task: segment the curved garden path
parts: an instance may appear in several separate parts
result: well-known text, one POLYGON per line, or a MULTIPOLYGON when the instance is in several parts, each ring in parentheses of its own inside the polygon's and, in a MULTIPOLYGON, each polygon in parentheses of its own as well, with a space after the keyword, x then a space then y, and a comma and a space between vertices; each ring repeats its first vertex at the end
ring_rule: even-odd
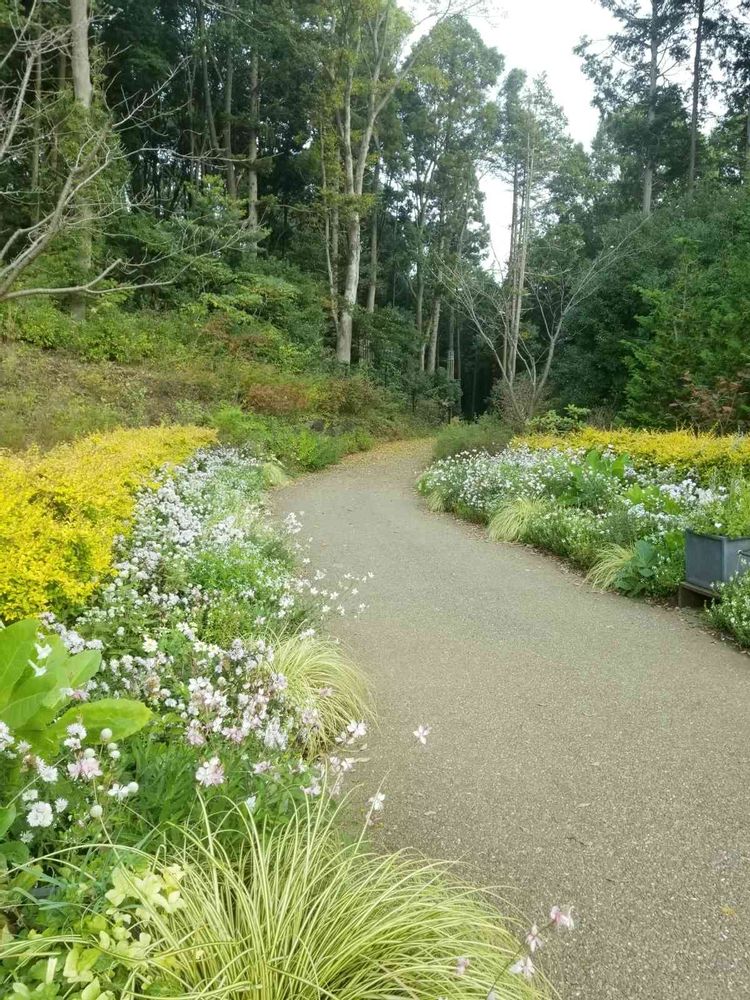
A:
POLYGON ((313 535, 312 560, 333 573, 374 571, 363 597, 369 605, 363 617, 333 623, 336 631, 374 681, 381 721, 359 775, 369 796, 382 779, 387 798, 380 838, 389 846, 413 846, 429 855, 464 861, 466 874, 486 885, 501 886, 505 899, 537 918, 554 902, 574 904, 579 926, 547 950, 563 997, 674 1000, 750 997, 750 660, 678 613, 595 591, 555 561, 520 546, 492 544, 482 530, 444 515, 429 513, 412 489, 416 472, 429 460, 429 446, 423 442, 387 447, 296 482, 276 496, 279 511, 304 511, 305 535, 313 535), (411 733, 421 722, 433 728, 426 747, 420 746, 411 733))

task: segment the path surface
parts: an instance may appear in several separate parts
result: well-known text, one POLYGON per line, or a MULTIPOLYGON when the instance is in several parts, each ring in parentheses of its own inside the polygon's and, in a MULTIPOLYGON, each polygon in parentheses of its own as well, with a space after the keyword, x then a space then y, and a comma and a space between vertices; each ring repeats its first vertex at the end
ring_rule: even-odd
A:
POLYGON ((485 885, 500 886, 506 899, 537 918, 552 902, 573 903, 580 921, 575 932, 547 949, 564 997, 673 1000, 750 997, 750 660, 673 612, 595 591, 552 559, 520 547, 490 543, 482 531, 445 515, 430 514, 413 491, 414 476, 429 458, 425 443, 410 443, 358 457, 326 473, 304 478, 276 495, 279 511, 304 511, 305 534, 313 535, 313 561, 334 572, 375 572, 364 598, 370 607, 360 619, 336 622, 338 634, 374 680, 382 725, 370 744, 368 790, 383 780, 387 807, 379 837, 389 846, 413 846, 426 854, 464 861, 469 875, 485 885), (420 722, 433 727, 427 747, 420 747, 411 734, 420 722))

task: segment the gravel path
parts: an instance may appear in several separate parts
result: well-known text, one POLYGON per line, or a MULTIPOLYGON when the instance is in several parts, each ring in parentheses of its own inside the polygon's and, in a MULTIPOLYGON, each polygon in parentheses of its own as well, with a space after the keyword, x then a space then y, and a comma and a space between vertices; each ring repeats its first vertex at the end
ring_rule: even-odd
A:
POLYGON ((429 459, 429 448, 424 442, 395 445, 348 461, 329 472, 303 478, 276 495, 279 512, 304 511, 305 533, 313 536, 312 561, 334 572, 375 572, 363 598, 370 605, 362 618, 337 622, 336 631, 374 681, 381 724, 370 745, 366 795, 382 780, 387 799, 380 839, 389 847, 412 846, 431 856, 462 860, 465 874, 485 885, 498 886, 510 904, 539 919, 552 902, 573 903, 579 927, 547 950, 562 997, 697 1000, 750 996, 750 660, 674 611, 595 591, 552 559, 523 548, 489 542, 483 531, 445 515, 430 514, 413 490, 414 477, 429 459), (433 728, 426 748, 418 745, 411 733, 420 722, 433 728))

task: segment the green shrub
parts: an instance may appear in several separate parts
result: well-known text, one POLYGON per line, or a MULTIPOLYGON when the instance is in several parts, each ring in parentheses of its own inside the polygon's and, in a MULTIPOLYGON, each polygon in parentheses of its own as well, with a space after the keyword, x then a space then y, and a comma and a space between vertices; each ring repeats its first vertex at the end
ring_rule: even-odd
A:
POLYGON ((506 446, 513 435, 512 431, 505 425, 490 415, 483 415, 475 423, 459 422, 448 424, 438 433, 432 453, 437 460, 465 451, 474 450, 485 450, 493 454, 501 452, 506 446))

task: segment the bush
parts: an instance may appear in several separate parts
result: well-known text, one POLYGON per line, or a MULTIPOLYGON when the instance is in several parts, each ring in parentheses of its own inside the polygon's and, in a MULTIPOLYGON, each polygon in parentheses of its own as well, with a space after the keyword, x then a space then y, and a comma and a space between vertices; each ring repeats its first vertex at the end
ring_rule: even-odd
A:
POLYGON ((168 462, 180 462, 202 445, 214 440, 214 431, 189 426, 121 430, 90 436, 72 444, 61 445, 42 456, 35 449, 19 455, 0 455, 0 581, 0 618, 9 621, 50 609, 59 611, 78 606, 91 594, 110 571, 112 545, 116 535, 125 528, 133 507, 135 491, 151 482, 151 474, 168 462))
POLYGON ((629 429, 608 430, 586 427, 566 435, 531 434, 525 435, 513 443, 523 443, 532 448, 546 449, 563 447, 606 450, 610 449, 616 453, 627 456, 637 467, 670 467, 681 473, 695 471, 704 477, 716 472, 726 477, 739 474, 750 474, 750 436, 721 436, 684 430, 667 432, 629 429))
POLYGON ((245 391, 244 403, 248 409, 264 414, 276 416, 284 416, 303 413, 310 408, 310 393, 302 386, 293 382, 272 381, 266 384, 258 384, 250 385, 245 391))
POLYGON ((442 428, 437 436, 433 450, 434 459, 441 459, 464 451, 483 450, 495 455, 504 449, 513 435, 511 430, 497 419, 489 415, 483 415, 475 423, 459 422, 451 423, 442 428))
POLYGON ((743 574, 721 586, 719 590, 719 597, 707 610, 708 621, 717 628, 729 634, 744 648, 750 648, 750 574, 743 574))

